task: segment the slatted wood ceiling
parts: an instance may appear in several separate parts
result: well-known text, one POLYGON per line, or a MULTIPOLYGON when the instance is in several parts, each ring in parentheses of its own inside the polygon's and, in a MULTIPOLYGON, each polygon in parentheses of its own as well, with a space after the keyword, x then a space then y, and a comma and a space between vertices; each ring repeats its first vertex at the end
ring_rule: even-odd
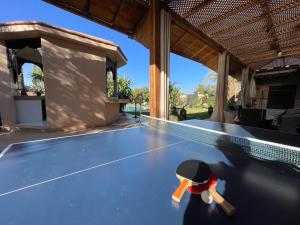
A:
MULTIPOLYGON (((218 51, 227 50, 234 56, 232 66, 241 66, 237 64, 245 64, 249 65, 254 69, 259 69, 267 65, 286 66, 281 63, 284 62, 299 63, 300 53, 300 0, 169 0, 162 3, 166 10, 172 14, 173 20, 171 28, 171 51, 178 54, 203 64, 215 70, 217 67, 217 59, 218 51), (283 57, 293 57, 293 60, 284 60, 278 58, 278 52, 282 52, 283 57)), ((149 1, 139 0, 44 0, 84 17, 110 27, 128 35, 133 38, 137 27, 140 22, 144 17, 149 6, 149 1)))

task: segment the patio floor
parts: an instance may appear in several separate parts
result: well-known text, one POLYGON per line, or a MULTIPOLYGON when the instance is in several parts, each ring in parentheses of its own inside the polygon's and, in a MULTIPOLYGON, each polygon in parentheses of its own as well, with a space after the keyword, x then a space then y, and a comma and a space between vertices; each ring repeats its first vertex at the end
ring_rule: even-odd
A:
POLYGON ((4 132, 0 131, 0 152, 10 144, 14 143, 34 140, 51 138, 64 136, 81 134, 94 132, 104 130, 110 130, 129 127, 133 127, 138 125, 138 120, 133 118, 133 116, 129 114, 126 114, 126 116, 121 116, 119 120, 109 126, 103 127, 93 128, 76 131, 70 131, 50 132, 37 130, 24 130, 8 132, 4 132))

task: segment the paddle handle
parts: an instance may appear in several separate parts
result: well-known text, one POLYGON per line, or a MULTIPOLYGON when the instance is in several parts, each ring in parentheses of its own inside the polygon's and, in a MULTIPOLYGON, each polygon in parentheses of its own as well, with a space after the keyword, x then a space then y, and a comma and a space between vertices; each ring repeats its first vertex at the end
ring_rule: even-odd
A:
POLYGON ((172 195, 172 199, 177 202, 179 203, 185 191, 188 187, 189 185, 189 181, 184 179, 185 180, 182 180, 180 184, 176 190, 172 195))
POLYGON ((216 190, 215 186, 213 186, 209 188, 209 192, 210 192, 213 198, 218 205, 220 205, 227 215, 232 216, 234 214, 236 210, 234 206, 233 206, 222 197, 216 190))

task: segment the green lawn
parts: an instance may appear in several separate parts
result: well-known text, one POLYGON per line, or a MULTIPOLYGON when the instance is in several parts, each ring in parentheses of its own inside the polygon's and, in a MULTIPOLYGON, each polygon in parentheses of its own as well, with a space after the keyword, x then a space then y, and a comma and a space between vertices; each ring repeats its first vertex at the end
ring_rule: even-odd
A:
POLYGON ((194 107, 196 108, 189 108, 185 109, 187 110, 187 119, 208 119, 209 117, 208 113, 208 109, 206 108, 198 107, 194 107))
MULTIPOLYGON (((185 109, 187 110, 187 119, 208 119, 209 117, 207 108, 197 107, 193 107, 195 108, 189 108, 185 109)), ((142 112, 142 114, 147 115, 149 115, 149 112, 142 112)), ((135 115, 135 112, 126 112, 133 115, 135 115)), ((137 116, 139 116, 139 112, 137 112, 137 116)))

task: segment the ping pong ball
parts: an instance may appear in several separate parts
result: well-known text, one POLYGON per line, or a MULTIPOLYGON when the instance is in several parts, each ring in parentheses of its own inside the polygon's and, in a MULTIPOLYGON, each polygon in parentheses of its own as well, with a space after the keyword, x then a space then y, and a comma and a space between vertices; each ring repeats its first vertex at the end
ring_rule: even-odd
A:
POLYGON ((211 204, 213 202, 213 198, 209 191, 204 191, 201 193, 201 197, 202 201, 206 203, 207 204, 211 204))

